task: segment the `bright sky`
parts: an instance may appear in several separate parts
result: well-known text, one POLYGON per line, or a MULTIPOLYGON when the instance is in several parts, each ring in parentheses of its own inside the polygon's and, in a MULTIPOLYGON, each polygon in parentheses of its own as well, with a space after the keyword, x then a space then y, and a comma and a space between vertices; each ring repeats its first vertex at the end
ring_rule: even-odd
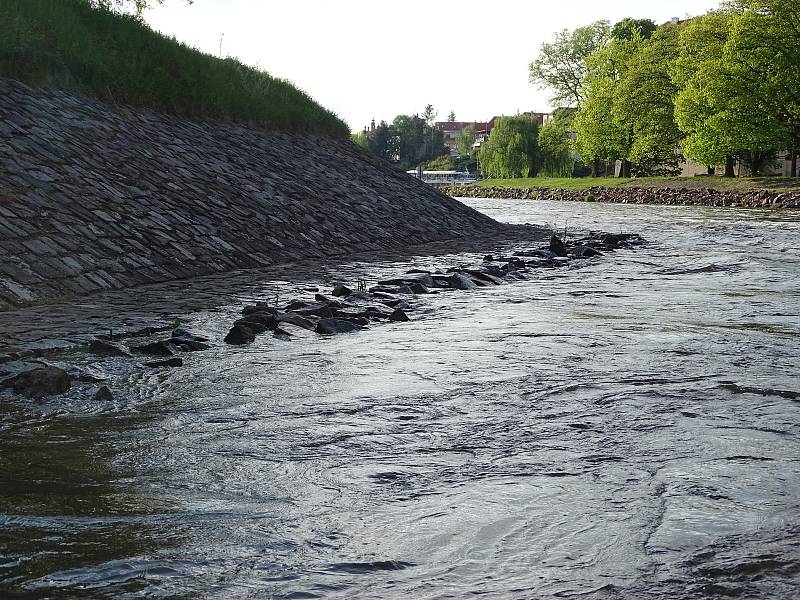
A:
POLYGON ((395 115, 420 113, 429 102, 437 108, 441 121, 454 109, 458 120, 485 121, 495 115, 549 110, 548 93, 529 84, 527 66, 536 56, 539 46, 560 29, 572 29, 604 18, 612 23, 626 17, 650 18, 660 24, 674 17, 702 14, 720 5, 718 0, 481 0, 237 0, 195 0, 191 6, 183 0, 166 0, 164 4, 146 11, 145 18, 151 27, 211 54, 233 57, 289 80, 347 121, 354 132, 363 128, 371 119, 391 121, 395 115))

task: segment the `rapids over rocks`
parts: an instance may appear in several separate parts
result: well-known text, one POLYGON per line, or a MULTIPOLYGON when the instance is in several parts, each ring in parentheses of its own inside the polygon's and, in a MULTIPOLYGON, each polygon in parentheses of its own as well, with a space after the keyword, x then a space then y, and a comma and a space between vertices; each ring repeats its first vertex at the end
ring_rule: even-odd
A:
POLYGON ((182 368, 130 370, 124 357, 107 356, 91 368, 113 389, 113 399, 95 397, 75 386, 63 396, 27 402, 0 394, 0 596, 14 598, 466 598, 785 598, 800 597, 800 216, 793 212, 471 199, 466 202, 500 221, 550 223, 554 229, 637 232, 649 243, 561 268, 536 271, 526 280, 472 290, 415 297, 409 322, 390 322, 343 335, 295 335, 291 342, 264 335, 241 347, 221 343, 244 303, 279 295, 285 298, 329 289, 331 281, 381 280, 409 270, 479 261, 486 252, 335 265, 282 281, 259 281, 224 305, 187 314, 189 330, 213 341, 207 350, 186 355, 182 368))

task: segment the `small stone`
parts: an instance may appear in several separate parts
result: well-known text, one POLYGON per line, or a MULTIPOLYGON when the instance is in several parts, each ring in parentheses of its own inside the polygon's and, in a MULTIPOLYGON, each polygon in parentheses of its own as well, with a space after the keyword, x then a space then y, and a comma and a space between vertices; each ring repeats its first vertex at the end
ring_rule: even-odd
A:
POLYGON ((153 368, 166 367, 179 367, 183 366, 183 362, 182 358, 178 357, 173 357, 165 360, 146 362, 145 366, 153 368))
POLYGON ((474 289, 478 287, 472 279, 462 273, 457 272, 449 276, 448 280, 451 286, 456 289, 463 290, 469 290, 474 289))
POLYGON ((338 319, 321 319, 315 330, 317 333, 329 335, 330 334, 346 333, 354 331, 360 328, 360 326, 348 320, 338 319))
POLYGON ((389 317, 389 321, 402 322, 406 322, 410 320, 406 313, 403 310, 398 308, 393 311, 389 317))
POLYGON ((127 348, 120 344, 98 338, 94 338, 89 345, 89 350, 96 354, 114 356, 121 356, 130 357, 132 356, 130 352, 127 348))
POLYGON ((249 320, 249 314, 248 317, 243 318, 238 320, 234 322, 234 326, 240 325, 247 328, 255 335, 261 334, 267 331, 268 327, 264 324, 252 321, 249 320))
POLYGON ((99 401, 112 401, 114 398, 112 392, 108 386, 101 386, 97 391, 94 396, 94 400, 99 401))
POLYGON ((310 330, 314 330, 316 326, 315 322, 308 318, 295 313, 290 312, 280 316, 278 323, 287 323, 310 330))
POLYGON ((234 324, 234 325, 224 339, 224 342, 231 345, 242 345, 250 343, 255 340, 255 333, 248 327, 242 324, 234 324))
POLYGON ((354 291, 342 284, 338 284, 333 288, 332 295, 336 297, 343 297, 350 296, 354 291))
POLYGON ((172 342, 168 340, 161 340, 138 346, 132 348, 134 351, 153 356, 172 356, 178 353, 178 350, 172 342))
POLYGON ((555 235, 552 234, 549 247, 550 251, 557 256, 567 256, 567 248, 565 243, 559 238, 555 235))

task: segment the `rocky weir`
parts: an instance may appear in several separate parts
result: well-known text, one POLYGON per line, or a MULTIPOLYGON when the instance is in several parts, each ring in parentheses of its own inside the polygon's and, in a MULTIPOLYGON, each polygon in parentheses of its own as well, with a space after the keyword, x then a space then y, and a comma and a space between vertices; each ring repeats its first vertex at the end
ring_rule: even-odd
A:
POLYGON ((800 208, 800 193, 763 190, 743 191, 719 190, 711 188, 696 189, 681 188, 621 187, 594 187, 584 190, 576 190, 541 188, 478 187, 452 185, 439 188, 445 193, 453 197, 506 199, 617 203, 625 204, 669 205, 752 208, 800 208))
POLYGON ((245 306, 223 340, 213 340, 191 333, 179 320, 171 325, 114 336, 112 328, 107 335, 95 336, 88 344, 60 353, 60 361, 49 360, 47 352, 0 354, 0 390, 11 389, 14 393, 34 400, 66 393, 75 385, 86 387, 84 392, 98 401, 111 401, 115 399, 113 383, 93 369, 91 363, 78 366, 69 362, 70 353, 87 353, 96 357, 116 357, 129 362, 132 369, 161 370, 183 367, 185 355, 210 349, 212 344, 245 345, 253 342, 257 336, 268 334, 282 341, 310 335, 354 334, 366 328, 388 322, 409 322, 425 296, 442 293, 470 291, 527 280, 536 270, 566 268, 590 259, 601 260, 608 253, 624 248, 632 248, 645 242, 638 234, 592 232, 584 236, 565 239, 553 234, 547 244, 520 249, 505 255, 485 255, 478 264, 457 264, 445 269, 426 270, 418 269, 380 280, 368 289, 363 280, 336 284, 327 294, 316 288, 311 298, 297 297, 284 304, 266 299, 245 306))
POLYGON ((430 242, 506 234, 514 228, 497 222, 359 150, 347 140, 292 133, 271 132, 234 124, 193 121, 163 114, 104 103, 53 90, 33 89, 13 80, 0 78, 0 310, 106 291, 244 269, 262 268, 290 261, 401 249, 430 242))

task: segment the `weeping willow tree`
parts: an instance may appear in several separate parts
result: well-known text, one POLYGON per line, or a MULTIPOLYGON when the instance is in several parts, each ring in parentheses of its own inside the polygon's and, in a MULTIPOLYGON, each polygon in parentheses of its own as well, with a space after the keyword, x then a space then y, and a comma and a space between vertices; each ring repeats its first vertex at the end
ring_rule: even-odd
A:
POLYGON ((559 119, 553 119, 541 127, 539 131, 538 142, 541 157, 539 175, 546 177, 569 177, 573 174, 575 162, 566 122, 559 119))
POLYGON ((488 141, 481 146, 479 154, 480 167, 485 176, 492 178, 510 178, 531 177, 535 176, 538 170, 539 155, 538 140, 539 125, 536 120, 529 116, 522 115, 510 117, 501 117, 491 132, 488 141))

